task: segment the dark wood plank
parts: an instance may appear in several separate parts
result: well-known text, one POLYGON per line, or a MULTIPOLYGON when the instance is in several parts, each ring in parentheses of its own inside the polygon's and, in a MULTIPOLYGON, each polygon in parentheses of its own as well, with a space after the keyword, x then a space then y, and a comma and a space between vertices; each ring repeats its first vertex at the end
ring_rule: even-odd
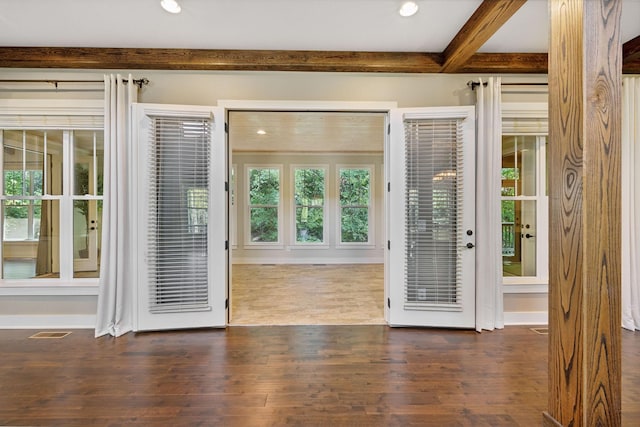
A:
POLYGON ((590 0, 573 1, 552 0, 550 4, 551 26, 549 65, 549 136, 551 143, 549 318, 550 339, 549 354, 549 409, 544 418, 546 425, 620 425, 620 339, 621 333, 620 291, 620 186, 621 104, 621 47, 619 30, 622 1, 590 0))
POLYGON ((452 40, 443 52, 444 61, 441 71, 447 73, 456 72, 458 68, 462 67, 468 60, 504 23, 508 21, 511 17, 527 0, 484 0, 481 4, 452 40))
POLYGON ((638 36, 633 39, 628 41, 623 44, 623 63, 630 63, 640 59, 640 36, 638 36))
POLYGON ((640 58, 636 58, 635 60, 631 60, 623 62, 623 74, 640 74, 640 58))
MULTIPOLYGON (((530 426, 539 425, 547 394, 547 336, 538 334, 525 327, 512 327, 489 333, 429 329, 389 328, 385 326, 269 326, 265 327, 231 327, 226 330, 202 330, 128 334, 117 339, 105 337, 94 340, 92 330, 77 330, 62 340, 29 340, 34 331, 0 329, 0 346, 4 363, 0 364, 0 425, 61 425, 68 426, 111 425, 172 426, 216 425, 259 426, 316 425, 359 426, 530 426)), ((623 333, 624 391, 626 397, 622 408, 625 425, 640 425, 637 396, 640 391, 640 334, 623 333)))

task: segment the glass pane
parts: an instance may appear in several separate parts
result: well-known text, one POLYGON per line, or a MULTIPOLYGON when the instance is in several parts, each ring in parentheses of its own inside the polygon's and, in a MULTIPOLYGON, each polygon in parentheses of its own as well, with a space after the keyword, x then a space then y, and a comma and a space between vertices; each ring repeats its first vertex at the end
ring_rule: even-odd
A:
POLYGON ((323 219, 324 209, 321 207, 309 207, 305 206, 296 208, 296 242, 307 242, 316 243, 323 242, 323 219))
POLYGON ((528 201, 512 200, 510 201, 502 201, 502 244, 503 268, 504 276, 536 276, 536 201, 528 201))
POLYGON ((278 242, 278 208, 250 208, 251 242, 278 242))
MULTIPOLYGON (((458 221, 457 206, 457 181, 455 172, 451 171, 445 173, 440 173, 433 177, 432 182, 432 198, 431 202, 433 231, 433 239, 436 240, 450 242, 456 240, 457 226, 458 221)), ((426 206, 427 208, 429 201, 424 201, 428 204, 422 206, 423 211, 426 206)), ((422 221, 419 219, 418 224, 422 221)))
POLYGON ((189 233, 198 234, 203 234, 207 232, 208 216, 208 189, 204 188, 190 188, 187 192, 188 226, 189 233))
POLYGON ((324 201, 325 179, 325 173, 324 169, 308 169, 295 169, 295 194, 294 194, 296 206, 322 206, 324 201))
POLYGON ((47 166, 44 179, 45 183, 46 194, 55 195, 62 195, 63 187, 63 182, 62 171, 64 166, 63 163, 63 131, 47 131, 47 160, 46 162, 47 166))
POLYGON ((367 169, 350 169, 340 169, 340 202, 342 206, 368 206, 370 198, 370 171, 367 169))
POLYGON ((506 201, 502 201, 501 215, 502 219, 502 253, 503 257, 513 257, 515 254, 515 201, 511 200, 506 201))
POLYGON ((368 243, 368 208, 342 208, 341 223, 341 242, 346 243, 368 243))
POLYGON ((249 169, 249 204, 254 205, 279 205, 279 169, 271 168, 249 169))
POLYGON ((537 168, 536 157, 536 136, 503 136, 502 141, 502 196, 536 196, 536 172, 537 168))
POLYGON ((104 154, 103 131, 74 131, 74 195, 102 195, 103 185, 103 174, 104 154))
MULTIPOLYGON (((17 131, 4 131, 4 154, 3 159, 4 181, 4 194, 10 196, 32 195, 33 181, 29 175, 29 170, 42 170, 42 155, 38 156, 37 151, 31 151, 28 147, 35 148, 33 144, 39 139, 41 145, 43 137, 41 131, 37 136, 32 132, 17 130, 17 131)), ((42 192, 41 181, 39 191, 42 192)))
POLYGON ((4 227, 3 234, 3 278, 8 279, 49 278, 59 277, 59 201, 10 200, 3 202, 4 227))
POLYGON ((4 240, 27 240, 29 237, 29 200, 8 200, 4 202, 4 240))
POLYGON ((46 189, 46 193, 60 195, 62 191, 62 131, 29 131, 16 130, 12 131, 4 131, 3 167, 5 182, 3 193, 11 196, 22 195, 42 195, 46 189), (47 169, 43 168, 45 164, 44 157, 45 150, 47 154, 47 169))
POLYGON ((74 277, 91 278, 95 278, 99 277, 101 238, 102 201, 90 200, 74 200, 74 207, 73 217, 74 231, 73 247, 74 259, 74 277))

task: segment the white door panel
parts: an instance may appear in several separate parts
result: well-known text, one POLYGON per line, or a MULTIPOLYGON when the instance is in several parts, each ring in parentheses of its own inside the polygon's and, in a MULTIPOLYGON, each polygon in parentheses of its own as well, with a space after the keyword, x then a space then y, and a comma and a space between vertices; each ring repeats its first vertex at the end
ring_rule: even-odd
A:
POLYGON ((136 206, 135 225, 131 231, 135 233, 136 293, 136 330, 152 330, 226 326, 227 315, 226 272, 227 268, 226 229, 226 156, 223 112, 218 108, 187 106, 135 104, 133 108, 133 148, 131 154, 131 171, 137 183, 132 203, 136 206))
POLYGON ((391 135, 389 153, 389 262, 389 324, 393 326, 419 326, 473 328, 475 324, 475 126, 473 106, 428 108, 399 109, 391 111, 391 135))

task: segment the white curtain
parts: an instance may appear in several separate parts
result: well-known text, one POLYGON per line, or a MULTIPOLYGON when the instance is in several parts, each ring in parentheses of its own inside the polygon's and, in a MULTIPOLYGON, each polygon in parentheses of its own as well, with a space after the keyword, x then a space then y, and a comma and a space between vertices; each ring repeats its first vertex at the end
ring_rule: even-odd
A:
POLYGON ((105 87, 104 188, 101 259, 99 289, 95 336, 111 335, 117 337, 132 330, 133 310, 132 304, 133 294, 133 284, 130 277, 131 262, 129 252, 130 245, 129 214, 129 178, 131 171, 128 165, 129 153, 129 146, 131 139, 129 122, 131 102, 137 102, 137 88, 129 74, 127 84, 120 75, 105 75, 104 80, 105 87))
POLYGON ((502 278, 501 202, 501 170, 502 152, 501 78, 489 77, 485 87, 482 79, 476 89, 477 139, 476 222, 476 331, 504 328, 502 278))
POLYGON ((623 82, 622 148, 622 163, 621 167, 622 179, 622 210, 621 214, 622 226, 622 327, 633 331, 640 330, 640 172, 637 168, 640 164, 640 77, 624 77, 623 82))

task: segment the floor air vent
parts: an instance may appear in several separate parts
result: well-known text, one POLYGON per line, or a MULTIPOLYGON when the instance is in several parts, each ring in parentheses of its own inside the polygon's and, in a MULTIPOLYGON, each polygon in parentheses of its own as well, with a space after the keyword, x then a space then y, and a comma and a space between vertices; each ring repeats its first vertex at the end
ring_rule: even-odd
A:
POLYGON ((72 333, 70 332, 57 332, 50 331, 46 332, 39 332, 29 337, 29 338, 34 339, 60 339, 65 337, 72 333))

